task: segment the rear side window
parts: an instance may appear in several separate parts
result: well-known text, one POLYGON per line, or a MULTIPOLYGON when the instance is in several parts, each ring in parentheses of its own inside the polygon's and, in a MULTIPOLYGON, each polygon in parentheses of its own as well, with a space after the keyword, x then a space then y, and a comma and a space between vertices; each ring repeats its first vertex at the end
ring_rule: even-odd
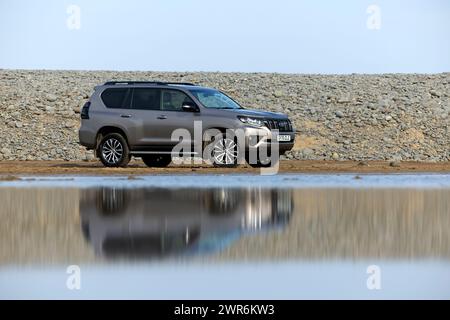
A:
POLYGON ((133 109, 154 110, 160 110, 160 101, 161 91, 160 89, 144 88, 135 88, 133 91, 133 109))
POLYGON ((112 89, 107 89, 101 94, 101 98, 106 107, 111 108, 129 108, 129 99, 127 99, 129 95, 129 89, 125 88, 110 88, 112 89))

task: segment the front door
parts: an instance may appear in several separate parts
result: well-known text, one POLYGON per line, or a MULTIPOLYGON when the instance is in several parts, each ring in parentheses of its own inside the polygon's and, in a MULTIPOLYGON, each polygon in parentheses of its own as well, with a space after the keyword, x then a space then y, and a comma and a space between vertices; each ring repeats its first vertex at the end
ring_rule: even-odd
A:
MULTIPOLYGON (((177 140, 172 140, 172 135, 176 129, 185 129, 189 133, 189 137, 185 137, 183 141, 183 145, 189 146, 193 144, 194 140, 194 121, 200 121, 201 117, 199 112, 193 112, 185 111, 181 108, 184 102, 194 103, 190 97, 180 90, 174 89, 161 89, 161 110, 158 119, 161 123, 159 127, 162 135, 167 144, 174 146, 180 142, 177 140)), ((200 140, 201 138, 201 130, 200 132, 200 140)))

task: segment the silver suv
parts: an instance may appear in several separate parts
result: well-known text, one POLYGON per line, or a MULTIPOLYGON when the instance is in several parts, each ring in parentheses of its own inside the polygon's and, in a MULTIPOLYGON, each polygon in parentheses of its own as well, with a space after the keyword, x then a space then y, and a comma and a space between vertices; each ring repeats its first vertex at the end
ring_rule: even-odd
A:
POLYGON ((285 114, 245 109, 227 95, 215 89, 207 88, 186 83, 151 82, 135 81, 112 81, 96 87, 89 101, 85 103, 81 111, 81 126, 79 132, 80 144, 91 150, 95 150, 97 156, 106 167, 126 167, 132 156, 141 157, 146 165, 152 167, 163 167, 170 164, 174 156, 200 157, 219 167, 234 167, 244 158, 254 167, 271 166, 280 154, 292 149, 295 137, 295 132, 289 119, 285 114), (276 157, 271 156, 276 152, 276 157))

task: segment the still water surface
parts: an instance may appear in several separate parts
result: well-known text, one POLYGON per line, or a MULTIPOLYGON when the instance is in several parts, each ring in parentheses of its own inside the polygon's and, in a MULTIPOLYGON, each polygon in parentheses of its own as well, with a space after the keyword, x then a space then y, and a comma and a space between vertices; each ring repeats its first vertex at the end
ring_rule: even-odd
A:
POLYGON ((126 177, 86 177, 32 178, 0 183, 0 297, 125 298, 444 298, 450 298, 450 175, 312 175, 285 175, 267 177, 241 176, 167 176, 130 178, 126 177), (81 290, 69 290, 66 286, 66 267, 77 264, 82 272, 83 285, 81 290), (371 291, 367 284, 371 267, 376 266, 381 272, 381 288, 371 291))

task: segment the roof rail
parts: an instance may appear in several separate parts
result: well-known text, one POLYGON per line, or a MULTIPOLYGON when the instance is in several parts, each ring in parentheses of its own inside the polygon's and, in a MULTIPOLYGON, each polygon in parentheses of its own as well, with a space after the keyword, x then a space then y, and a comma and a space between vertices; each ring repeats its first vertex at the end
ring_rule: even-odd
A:
POLYGON ((142 84, 150 84, 159 85, 163 84, 163 82, 153 81, 108 81, 103 84, 105 85, 125 85, 142 84))
POLYGON ((191 86, 195 86, 195 84, 186 82, 164 82, 164 84, 169 85, 182 85, 191 86))
POLYGON ((103 84, 105 85, 127 85, 142 84, 161 85, 183 85, 194 86, 195 84, 183 82, 169 82, 151 81, 108 81, 103 84))

